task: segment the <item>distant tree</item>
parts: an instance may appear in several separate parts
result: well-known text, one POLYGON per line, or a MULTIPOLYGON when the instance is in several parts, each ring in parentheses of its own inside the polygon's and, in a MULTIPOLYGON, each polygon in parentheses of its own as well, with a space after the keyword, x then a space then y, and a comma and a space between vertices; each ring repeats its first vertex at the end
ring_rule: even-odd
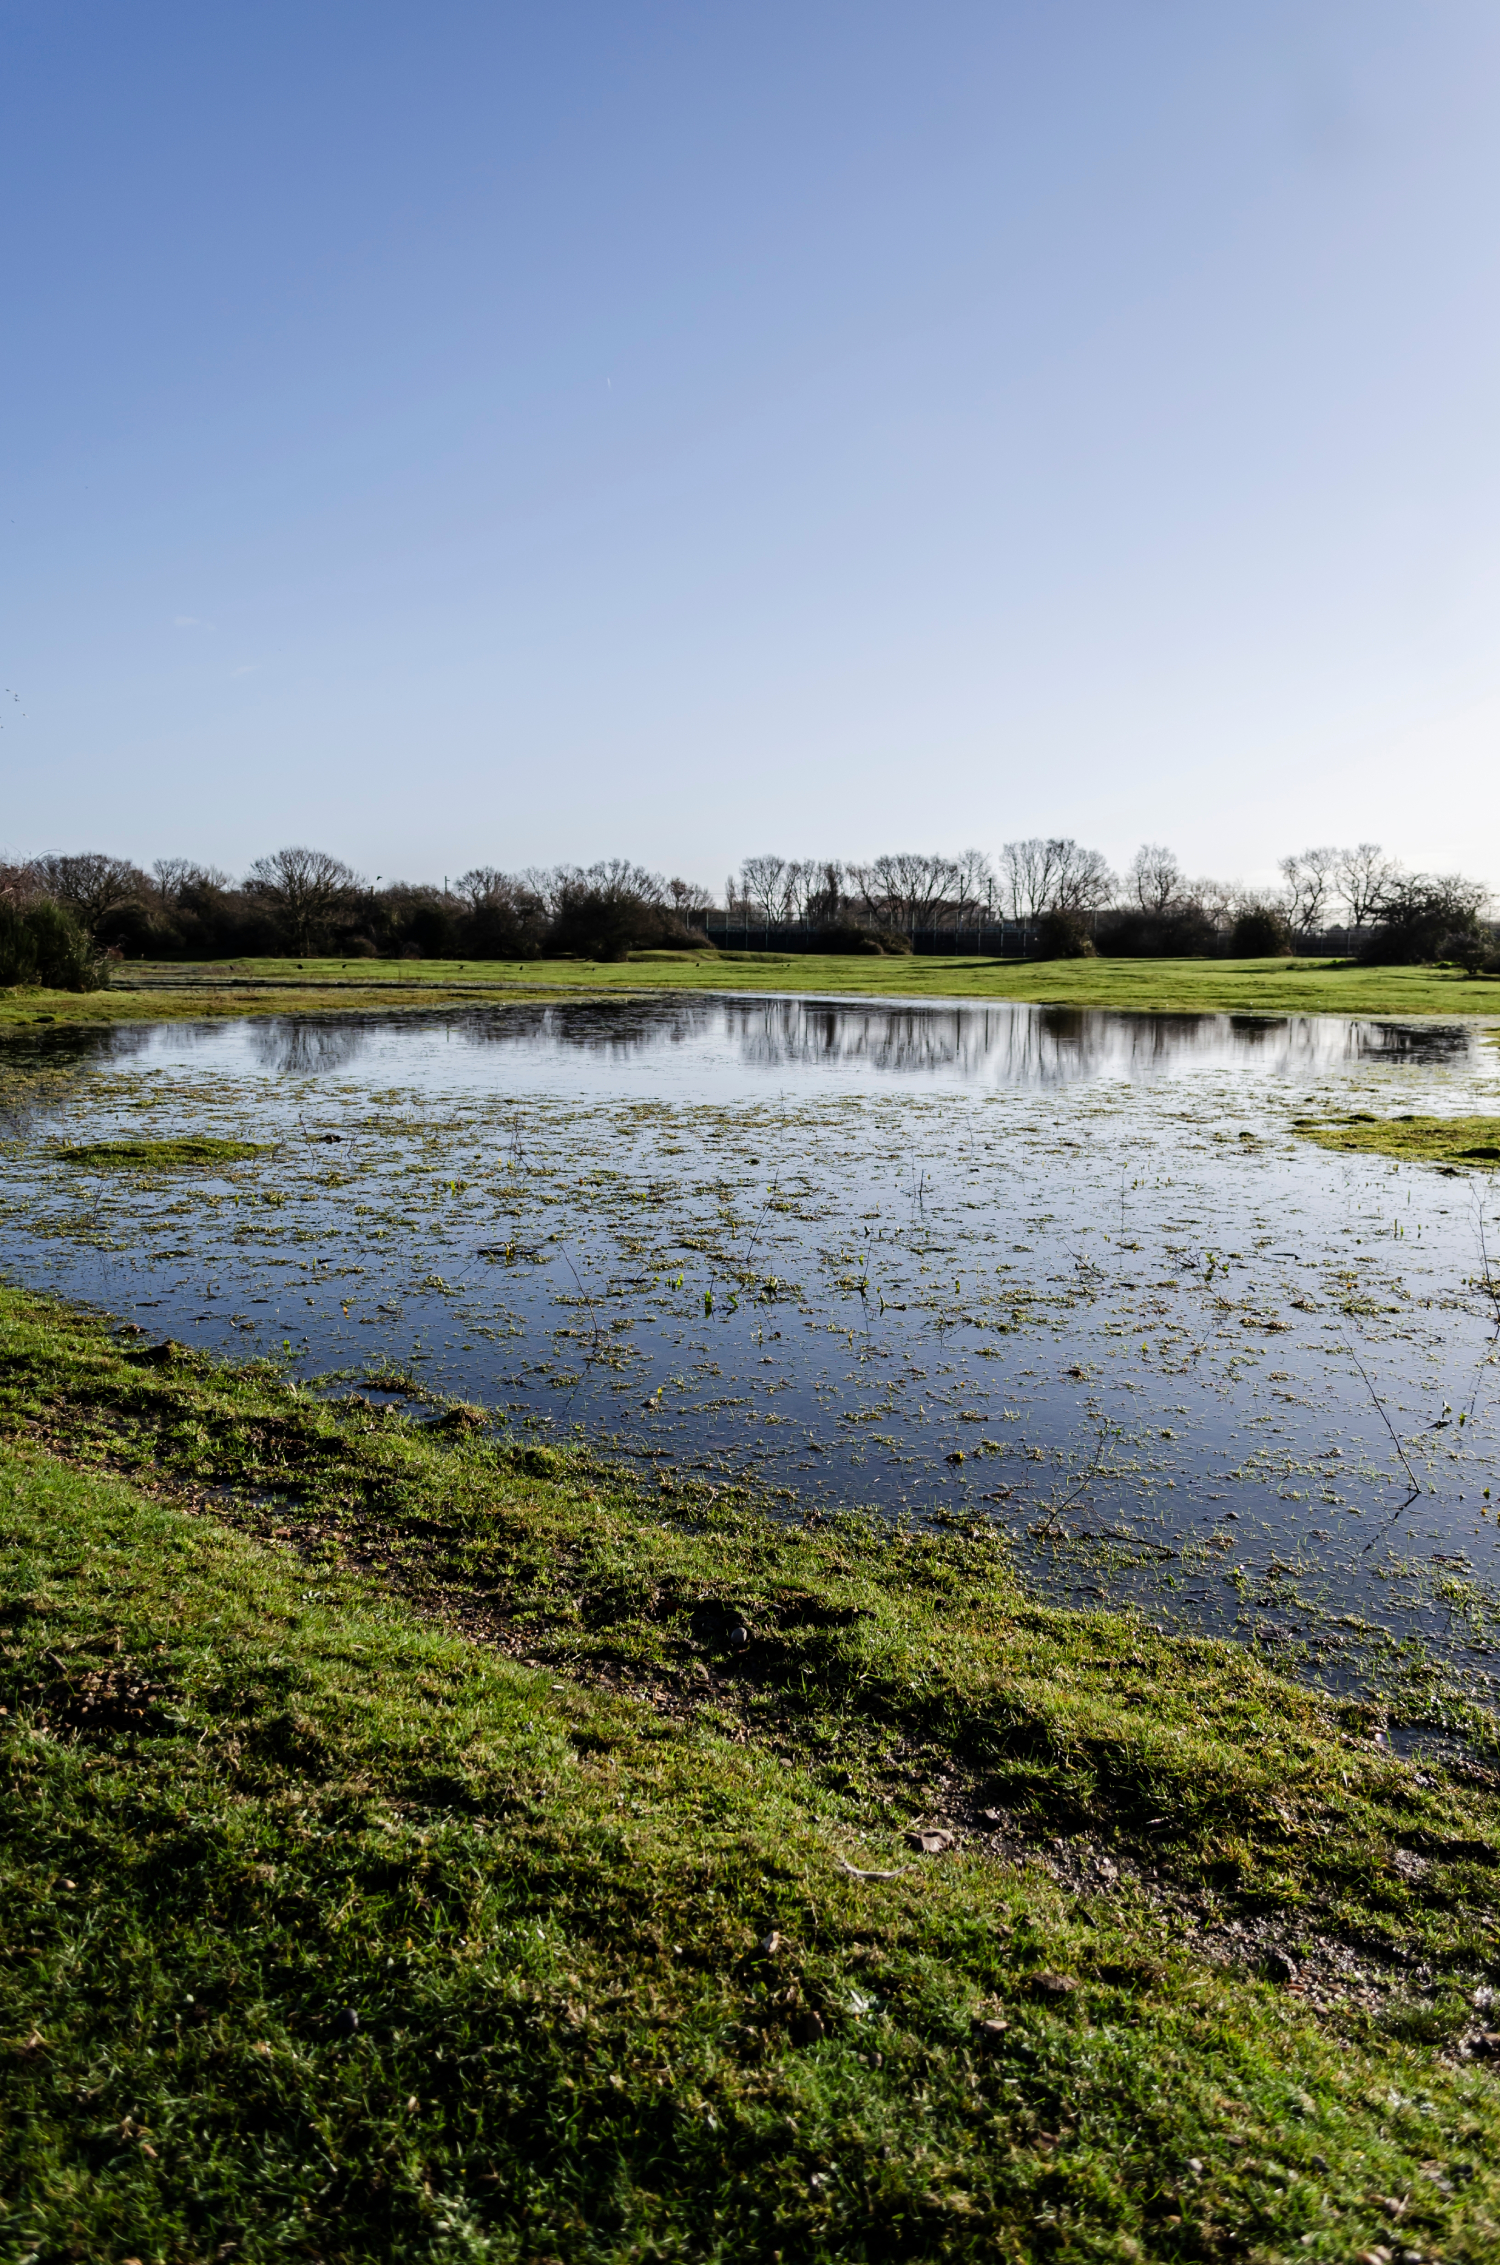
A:
POLYGON ((1107 905, 1117 886, 1115 876, 1100 853, 1085 848, 1070 837, 1048 837, 1004 844, 1001 855, 1001 877, 1013 919, 1031 924, 1050 911, 1089 913, 1107 905))
POLYGON ((960 928, 982 908, 992 913, 997 889, 996 877, 988 856, 978 849, 971 848, 962 852, 953 864, 952 904, 955 928, 960 928))
POLYGON ((701 926, 712 902, 710 891, 698 884, 691 883, 679 877, 672 877, 666 884, 667 901, 678 918, 687 926, 701 926))
POLYGON ((674 936, 676 924, 666 905, 666 887, 660 877, 624 860, 603 861, 589 868, 561 868, 549 879, 553 916, 548 948, 565 955, 601 960, 623 960, 631 950, 654 945, 674 936))
POLYGON ((108 915, 140 901, 150 887, 146 875, 128 861, 101 853, 50 854, 32 860, 31 869, 43 894, 72 913, 90 935, 95 937, 108 915))
POLYGON ((845 877, 843 865, 836 860, 808 861, 804 877, 804 912, 808 923, 815 928, 827 927, 842 918, 845 906, 845 877))
POLYGON ((746 858, 742 864, 738 887, 739 898, 765 926, 779 925, 786 919, 788 878, 794 870, 782 856, 769 853, 746 858))
POLYGON ((1377 843, 1362 842, 1353 849, 1341 850, 1338 854, 1336 877, 1339 892, 1349 912, 1353 927, 1363 928, 1378 917, 1382 899, 1396 877, 1398 869, 1377 843))
POLYGON ((298 953, 309 957, 340 914, 348 910, 359 880, 351 868, 329 853, 295 845, 260 858, 250 867, 245 886, 247 894, 270 910, 298 953))
POLYGON ((1175 852, 1163 845, 1146 842, 1139 848, 1126 871, 1125 883, 1128 900, 1143 913, 1160 916, 1167 914, 1189 895, 1188 885, 1175 852))
POLYGON ((486 959, 521 959, 539 956, 545 943, 549 917, 548 882, 539 887, 537 876, 512 876, 490 866, 471 869, 458 878, 453 890, 467 908, 461 923, 460 949, 465 956, 486 959))
POLYGON ((1481 917, 1489 907, 1489 892, 1484 884, 1460 875, 1388 875, 1377 905, 1378 916, 1361 946, 1360 957, 1373 964, 1416 964, 1444 959, 1466 959, 1471 941, 1482 937, 1481 917))
POLYGON ((1228 947, 1232 955, 1241 958, 1288 956, 1294 948, 1291 919, 1285 902, 1276 896, 1242 891, 1235 914, 1228 947))
POLYGON ((1313 931, 1319 928, 1330 900, 1336 894, 1341 861, 1345 854, 1331 846, 1311 848, 1280 860, 1279 867, 1285 884, 1287 913, 1293 931, 1313 931))
POLYGON ((230 877, 219 869, 180 857, 157 859, 151 869, 153 892, 160 906, 167 911, 175 910, 189 899, 210 891, 225 891, 231 887, 230 877))
POLYGON ((957 861, 947 856, 909 852, 884 854, 867 865, 849 866, 848 875, 857 888, 864 912, 876 927, 912 936, 918 928, 935 926, 959 878, 957 861))
POLYGON ((28 862, 0 856, 0 902, 16 905, 29 904, 44 892, 34 866, 28 862))

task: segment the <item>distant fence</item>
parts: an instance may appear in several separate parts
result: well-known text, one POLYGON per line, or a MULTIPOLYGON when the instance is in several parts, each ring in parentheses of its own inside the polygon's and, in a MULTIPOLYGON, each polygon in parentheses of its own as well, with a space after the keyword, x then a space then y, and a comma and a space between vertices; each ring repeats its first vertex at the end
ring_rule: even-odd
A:
MULTIPOLYGON (((987 920, 973 923, 917 928, 908 935, 916 954, 969 955, 988 957, 1025 957, 1036 951, 1038 924, 987 920)), ((718 949, 810 953, 824 949, 820 929, 808 924, 767 924, 714 911, 697 922, 718 949)), ((1362 932, 1350 927, 1300 933, 1295 940, 1297 953, 1317 957, 1350 957, 1357 951, 1362 932)), ((1112 916, 1107 912, 1087 917, 1094 935, 1112 916)), ((1219 948, 1227 949, 1227 935, 1219 948)))

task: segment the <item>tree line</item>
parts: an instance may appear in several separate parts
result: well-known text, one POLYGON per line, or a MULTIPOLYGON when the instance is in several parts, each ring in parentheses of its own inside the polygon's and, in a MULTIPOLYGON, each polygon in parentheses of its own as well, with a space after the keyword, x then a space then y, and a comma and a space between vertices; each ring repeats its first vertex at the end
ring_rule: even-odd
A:
POLYGON ((1492 902, 1486 884, 1461 875, 1414 872, 1375 843, 1309 848, 1279 861, 1280 882, 1270 889, 1189 876, 1170 847, 1144 843, 1121 875, 1097 852, 1068 837, 1035 837, 1006 843, 995 859, 974 848, 955 856, 894 854, 865 863, 752 856, 726 884, 726 920, 746 928, 839 931, 882 949, 995 928, 1020 929, 1029 947, 1054 957, 1090 951, 1135 955, 1190 956, 1219 952, 1252 958, 1293 951, 1300 942, 1338 932, 1359 957, 1400 961, 1448 959, 1485 964, 1495 952, 1484 918, 1492 902))
POLYGON ((259 857, 239 879, 183 858, 158 859, 149 870, 105 853, 57 853, 0 866, 0 981, 77 981, 82 964, 123 957, 218 959, 267 955, 521 960, 549 956, 615 960, 636 949, 709 949, 752 934, 814 950, 897 953, 917 948, 1017 948, 1048 957, 1082 953, 1268 956, 1339 930, 1356 956, 1393 961, 1453 960, 1482 970, 1497 962, 1486 886, 1460 875, 1412 872, 1376 844, 1311 848, 1280 860, 1280 883, 1269 891, 1188 876, 1169 847, 1144 843, 1121 876, 1097 852, 1068 837, 1037 837, 951 856, 896 852, 867 862, 751 856, 726 883, 722 905, 707 890, 621 860, 512 873, 477 865, 441 887, 362 877, 333 854, 297 845, 259 857))

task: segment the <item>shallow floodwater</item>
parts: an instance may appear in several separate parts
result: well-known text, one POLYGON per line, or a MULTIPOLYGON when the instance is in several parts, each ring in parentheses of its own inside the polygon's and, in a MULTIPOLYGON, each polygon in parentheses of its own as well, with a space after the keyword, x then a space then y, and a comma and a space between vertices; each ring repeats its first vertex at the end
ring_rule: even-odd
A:
POLYGON ((225 1022, 21 1036, 0 1049, 10 1135, 0 1165, 0 1255, 10 1276, 225 1353, 274 1353, 308 1376, 355 1370, 482 1402, 557 1439, 578 1433, 679 1483, 752 1484, 814 1503, 998 1520, 1035 1581, 1078 1600, 1134 1598, 1157 1619, 1279 1643, 1341 1680, 1379 1648, 1419 1643, 1480 1699, 1490 1690, 1500 1263, 1496 1178, 1319 1150, 1293 1132, 1299 1116, 1467 1112, 1500 1108, 1500 1052, 1479 1030, 1306 1017, 1150 1016, 1041 1008, 760 997, 497 1007, 413 1018, 225 1022), (228 1170, 147 1177, 84 1171, 57 1155, 61 1143, 188 1133, 274 1142, 268 1154, 228 1170))

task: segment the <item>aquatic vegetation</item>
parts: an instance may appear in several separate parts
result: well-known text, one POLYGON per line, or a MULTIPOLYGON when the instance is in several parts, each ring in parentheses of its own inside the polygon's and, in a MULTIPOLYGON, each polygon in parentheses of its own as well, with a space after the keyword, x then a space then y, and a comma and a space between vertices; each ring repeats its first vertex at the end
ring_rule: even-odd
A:
POLYGON ((97 1142, 58 1147, 56 1152, 63 1161, 92 1171, 172 1171, 185 1168, 244 1161, 265 1152, 275 1144, 199 1136, 189 1136, 156 1140, 97 1142))
POLYGON ((1439 1117, 1412 1115, 1383 1118, 1363 1112, 1338 1120, 1298 1120, 1296 1130, 1306 1138, 1330 1149, 1388 1155, 1406 1161, 1488 1170, 1500 1167, 1500 1113, 1439 1117))

